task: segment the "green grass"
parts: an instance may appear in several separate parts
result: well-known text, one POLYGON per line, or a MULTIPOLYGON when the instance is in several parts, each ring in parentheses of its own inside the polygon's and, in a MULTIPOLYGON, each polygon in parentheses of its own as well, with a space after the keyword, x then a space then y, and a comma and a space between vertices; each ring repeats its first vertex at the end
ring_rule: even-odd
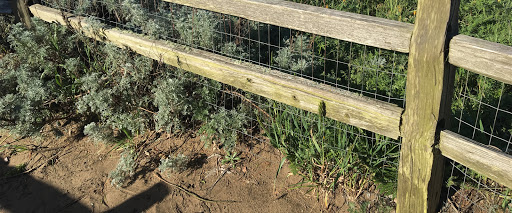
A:
POLYGON ((365 184, 361 180, 365 181, 372 180, 379 182, 383 193, 395 194, 397 169, 395 165, 398 164, 399 146, 390 139, 377 135, 373 139, 368 137, 370 134, 364 130, 329 119, 322 116, 321 106, 319 114, 310 113, 290 106, 271 101, 272 106, 268 109, 268 113, 272 119, 263 120, 264 116, 260 117, 261 126, 263 126, 267 137, 270 138, 271 144, 282 152, 288 160, 293 173, 301 175, 304 179, 300 186, 317 186, 324 189, 333 190, 341 184, 351 188, 359 187, 365 184))
POLYGON ((24 172, 28 170, 26 169, 27 165, 28 164, 24 163, 18 165, 13 168, 12 168, 3 174, 3 177, 6 178, 7 178, 19 175, 24 173, 24 172))

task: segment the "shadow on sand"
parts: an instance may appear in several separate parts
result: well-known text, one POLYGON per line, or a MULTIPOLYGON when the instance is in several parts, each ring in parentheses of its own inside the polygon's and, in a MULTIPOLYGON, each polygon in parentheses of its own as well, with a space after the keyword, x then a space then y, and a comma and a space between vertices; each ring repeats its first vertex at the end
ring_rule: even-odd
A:
MULTIPOLYGON (((6 171, 11 171, 15 168, 4 165, 0 165, 0 212, 56 212, 94 212, 93 206, 86 206, 80 202, 82 197, 70 197, 70 195, 57 189, 50 185, 34 178, 27 174, 18 175, 14 177, 5 178, 6 171)), ((148 209, 153 205, 163 200, 168 194, 170 190, 161 182, 154 185, 148 189, 134 196, 106 212, 141 212, 148 209)))

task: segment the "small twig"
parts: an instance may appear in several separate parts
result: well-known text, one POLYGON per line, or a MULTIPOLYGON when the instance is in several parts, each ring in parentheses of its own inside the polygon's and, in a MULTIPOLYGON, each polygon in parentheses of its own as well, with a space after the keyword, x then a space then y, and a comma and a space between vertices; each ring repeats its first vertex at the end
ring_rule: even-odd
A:
POLYGON ((228 172, 229 168, 228 168, 224 170, 219 177, 214 183, 211 187, 209 187, 208 191, 211 191, 216 185, 224 175, 228 172))
POLYGON ((35 170, 42 166, 42 165, 35 167, 18 174, 7 177, 0 178, 0 180, 5 180, 20 176, 22 176, 22 175, 30 173, 35 170))
POLYGON ((447 198, 449 199, 447 199, 450 204, 450 206, 454 209, 456 213, 460 213, 459 212, 452 201, 450 200, 452 199, 447 198))
POLYGON ((147 112, 154 114, 157 114, 154 112, 149 110, 142 107, 139 107, 139 109, 140 109, 147 112))
POLYGON ((2 145, 5 141, 11 137, 10 133, 9 136, 3 136, 5 137, 2 141, 1 143, 0 141, 0 145, 2 145))
POLYGON ((363 184, 361 184, 359 191, 355 198, 356 200, 361 194, 363 189, 366 182, 367 181, 363 181, 363 184))
POLYGON ((204 198, 191 191, 188 190, 178 185, 172 183, 164 179, 163 178, 159 173, 155 172, 154 175, 159 178, 159 179, 165 183, 178 189, 199 200, 204 202, 208 202, 221 203, 219 202, 232 203, 236 202, 238 201, 226 200, 212 200, 204 198))
POLYGON ((69 145, 65 145, 63 146, 50 148, 44 147, 39 147, 33 148, 29 151, 37 153, 40 152, 44 152, 56 150, 63 148, 65 148, 69 145))
POLYGON ((244 101, 247 102, 264 114, 266 116, 269 118, 273 118, 270 115, 258 106, 255 104, 250 100, 241 94, 237 92, 228 90, 223 90, 223 92, 234 95, 240 98, 244 101))
POLYGON ((57 213, 62 212, 69 207, 73 205, 81 200, 86 196, 84 195, 83 195, 78 198, 65 205, 62 209, 58 211, 59 212, 57 213))
POLYGON ((137 193, 134 192, 120 187, 116 187, 118 190, 124 193, 132 195, 136 195, 137 193))

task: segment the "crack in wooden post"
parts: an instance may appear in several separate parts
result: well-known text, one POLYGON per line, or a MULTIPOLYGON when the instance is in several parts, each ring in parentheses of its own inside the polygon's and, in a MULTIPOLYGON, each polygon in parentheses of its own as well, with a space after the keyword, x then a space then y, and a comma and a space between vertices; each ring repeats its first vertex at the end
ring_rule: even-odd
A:
POLYGON ((398 175, 397 212, 436 212, 438 207, 442 184, 444 158, 437 147, 440 132, 449 122, 451 101, 452 97, 455 68, 447 62, 448 45, 451 38, 458 33, 458 20, 459 0, 419 0, 417 17, 411 41, 406 91, 406 106, 401 127, 403 140, 401 148, 399 170, 398 175))

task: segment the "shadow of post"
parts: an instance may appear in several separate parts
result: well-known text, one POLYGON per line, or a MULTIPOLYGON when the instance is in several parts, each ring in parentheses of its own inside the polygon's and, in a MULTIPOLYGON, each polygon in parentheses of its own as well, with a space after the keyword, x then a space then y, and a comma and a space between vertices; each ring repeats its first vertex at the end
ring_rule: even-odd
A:
MULTIPOLYGON (((81 198, 75 198, 71 197, 66 193, 48 184, 38 180, 29 175, 20 175, 15 177, 7 178, 3 177, 7 172, 16 168, 0 164, 0 212, 78 212, 92 212, 92 209, 79 202, 81 198)), ((163 183, 159 182, 148 189, 134 196, 108 211, 113 213, 118 212, 142 212, 148 209, 155 204, 162 201, 169 194, 169 190, 163 183)))
POLYGON ((22 175, 10 178, 2 177, 6 174, 5 171, 9 171, 15 168, 3 165, 0 165, 0 173, 0 212, 80 212, 90 212, 90 209, 78 202, 79 199, 71 197, 67 194, 62 192, 58 189, 50 185, 35 179, 29 175, 22 175))
POLYGON ((168 189, 161 181, 148 189, 134 196, 106 212, 114 213, 142 212, 148 209, 153 205, 164 200, 164 199, 169 193, 168 189))

